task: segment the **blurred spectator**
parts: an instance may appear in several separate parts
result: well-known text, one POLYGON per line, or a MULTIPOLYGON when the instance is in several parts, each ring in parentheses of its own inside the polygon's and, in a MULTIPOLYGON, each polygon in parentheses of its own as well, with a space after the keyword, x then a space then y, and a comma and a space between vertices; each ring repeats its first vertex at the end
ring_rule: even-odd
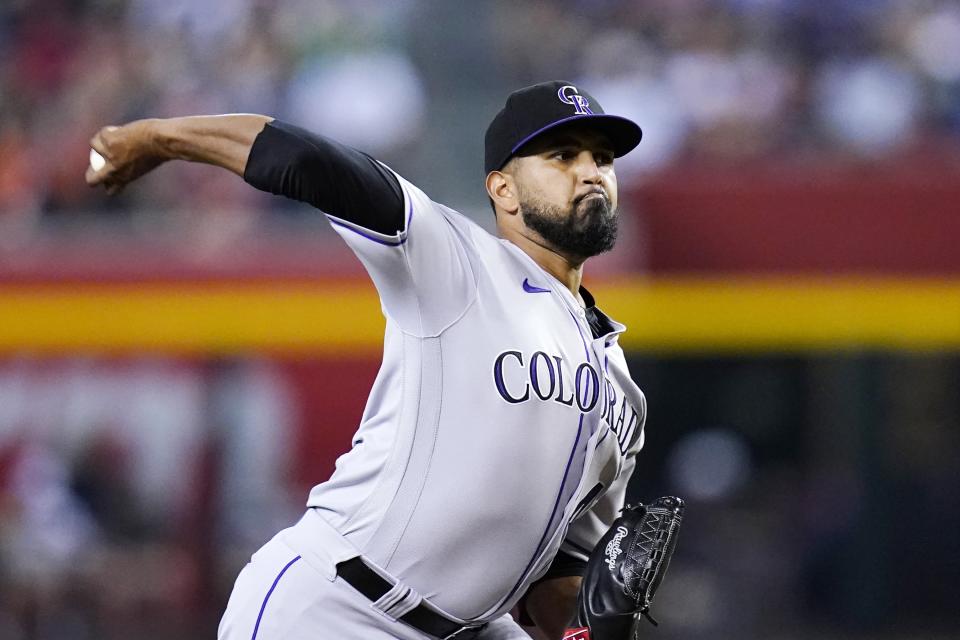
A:
MULTIPOLYGON (((490 3, 495 19, 477 22, 472 36, 497 55, 501 82, 467 91, 447 91, 423 56, 456 59, 454 51, 417 51, 409 40, 408 26, 429 19, 435 7, 427 0, 390 1, 222 0, 199 3, 176 0, 21 0, 0 9, 0 212, 5 229, 19 230, 19 238, 51 213, 122 213, 143 209, 177 209, 199 217, 209 210, 280 211, 291 207, 198 167, 167 167, 120 198, 108 199, 82 185, 87 139, 100 125, 143 117, 254 110, 284 117, 375 154, 429 186, 465 183, 443 154, 410 154, 420 140, 461 139, 453 127, 474 126, 477 154, 484 124, 431 117, 431 100, 463 101, 452 112, 473 113, 478 94, 494 105, 508 89, 550 76, 585 82, 607 108, 636 118, 645 127, 645 143, 621 164, 625 180, 693 158, 721 161, 791 156, 807 149, 852 158, 887 159, 914 143, 957 149, 960 114, 960 7, 948 0, 905 2, 850 0, 808 3, 793 0, 515 1, 490 3)), ((458 195, 468 204, 483 201, 478 186, 458 195)), ((434 42, 437 47, 463 47, 462 37, 434 42)))
POLYGON ((901 144, 908 142, 913 132, 921 102, 918 87, 914 77, 899 65, 890 61, 875 58, 848 62, 833 62, 823 65, 817 84, 818 115, 823 121, 829 134, 849 149, 867 155, 881 155, 901 144))
POLYGON ((100 432, 90 438, 79 455, 74 467, 71 480, 71 490, 74 495, 97 522, 103 534, 114 541, 134 541, 143 539, 147 530, 147 520, 142 511, 142 506, 136 499, 130 469, 131 459, 129 453, 118 439, 108 432, 100 432))
POLYGON ((380 156, 417 138, 422 125, 426 99, 423 87, 416 70, 404 55, 393 52, 368 52, 306 59, 290 84, 289 109, 293 121, 306 128, 335 138, 342 142, 380 156))
POLYGON ((11 571, 15 581, 36 585, 40 589, 53 588, 92 545, 96 543, 100 533, 95 520, 89 510, 70 490, 68 461, 51 449, 36 443, 29 443, 22 447, 12 464, 8 490, 12 500, 14 517, 6 523, 3 550, 3 564, 11 571))

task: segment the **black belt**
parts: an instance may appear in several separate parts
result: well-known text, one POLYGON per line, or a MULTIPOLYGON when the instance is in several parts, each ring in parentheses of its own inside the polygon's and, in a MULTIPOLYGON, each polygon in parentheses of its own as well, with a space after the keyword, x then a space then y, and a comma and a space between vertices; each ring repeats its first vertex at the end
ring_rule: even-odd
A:
MULTIPOLYGON (((470 640, 486 625, 476 626, 465 626, 435 612, 421 604, 398 618, 398 619, 424 633, 445 640, 453 638, 460 640, 470 640)), ((371 601, 376 602, 393 587, 391 583, 366 565, 361 558, 357 557, 337 564, 337 574, 349 584, 371 601)))

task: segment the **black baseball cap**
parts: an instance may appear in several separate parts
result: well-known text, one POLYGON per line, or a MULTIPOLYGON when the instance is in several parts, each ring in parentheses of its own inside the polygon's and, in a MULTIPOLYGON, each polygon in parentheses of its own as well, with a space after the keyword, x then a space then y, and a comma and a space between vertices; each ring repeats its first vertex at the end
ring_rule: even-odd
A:
POLYGON ((585 91, 570 82, 562 81, 549 81, 524 88, 511 93, 504 106, 489 125, 485 135, 485 173, 501 169, 524 145, 545 132, 575 122, 596 130, 604 134, 614 146, 614 157, 623 156, 637 146, 642 136, 642 130, 636 123, 624 117, 605 114, 598 101, 585 91))

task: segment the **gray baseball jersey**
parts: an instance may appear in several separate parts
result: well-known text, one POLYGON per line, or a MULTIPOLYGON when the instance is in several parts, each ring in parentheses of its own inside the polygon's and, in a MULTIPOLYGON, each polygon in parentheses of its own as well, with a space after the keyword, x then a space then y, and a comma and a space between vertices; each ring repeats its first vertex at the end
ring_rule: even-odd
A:
POLYGON ((339 217, 327 216, 364 265, 379 292, 386 321, 383 361, 350 451, 339 458, 333 477, 313 488, 308 502, 327 524, 310 537, 290 542, 306 559, 318 555, 333 563, 360 552, 371 565, 397 579, 447 614, 465 620, 491 619, 513 607, 535 579, 544 573, 559 549, 584 560, 622 506, 626 486, 642 444, 646 400, 630 377, 618 337, 625 327, 598 313, 606 329, 596 338, 576 297, 519 248, 490 234, 453 210, 432 201, 415 186, 399 178, 406 210, 404 227, 395 234, 379 233, 339 217))

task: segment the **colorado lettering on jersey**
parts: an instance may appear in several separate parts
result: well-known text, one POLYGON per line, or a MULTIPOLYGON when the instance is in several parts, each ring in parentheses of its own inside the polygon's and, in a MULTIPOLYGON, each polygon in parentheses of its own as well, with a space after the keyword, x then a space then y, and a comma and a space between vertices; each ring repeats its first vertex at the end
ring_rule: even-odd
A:
POLYGON ((496 389, 503 400, 511 404, 524 403, 535 399, 539 401, 551 401, 571 407, 575 405, 583 414, 599 410, 612 431, 616 434, 621 452, 625 454, 639 419, 637 410, 624 397, 619 397, 613 383, 604 375, 599 374, 590 363, 584 362, 578 365, 574 371, 561 356, 550 355, 543 351, 535 351, 526 361, 522 352, 517 350, 509 350, 500 353, 494 361, 493 376, 496 389), (509 373, 514 387, 508 386, 506 377, 509 373), (601 389, 604 396, 601 403, 601 389))

